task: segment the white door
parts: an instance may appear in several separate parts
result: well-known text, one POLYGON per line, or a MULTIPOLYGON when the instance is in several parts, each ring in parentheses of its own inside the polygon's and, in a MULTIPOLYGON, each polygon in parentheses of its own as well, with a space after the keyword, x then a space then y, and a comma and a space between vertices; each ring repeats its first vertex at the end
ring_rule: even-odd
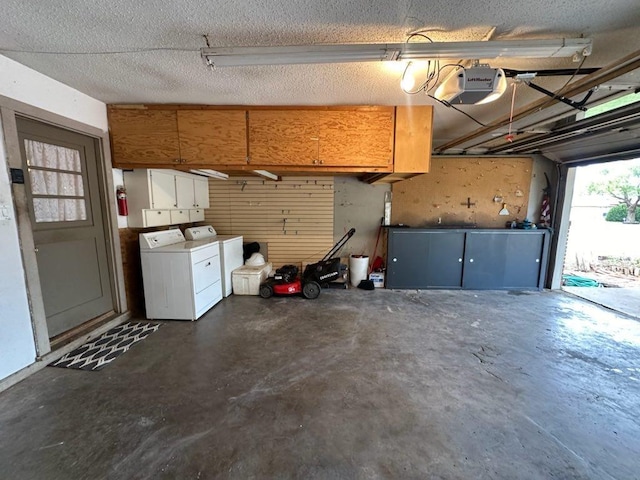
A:
POLYGON ((174 174, 171 172, 164 172, 160 170, 152 170, 150 173, 151 177, 152 203, 152 209, 171 209, 177 207, 176 195, 175 178, 174 174))
POLYGON ((175 178, 177 205, 178 208, 189 209, 195 208, 194 191, 194 180, 190 177, 176 175, 175 178))
POLYGON ((194 182, 195 196, 195 208, 209 208, 209 194, 208 179, 204 178, 195 178, 193 184, 194 182))

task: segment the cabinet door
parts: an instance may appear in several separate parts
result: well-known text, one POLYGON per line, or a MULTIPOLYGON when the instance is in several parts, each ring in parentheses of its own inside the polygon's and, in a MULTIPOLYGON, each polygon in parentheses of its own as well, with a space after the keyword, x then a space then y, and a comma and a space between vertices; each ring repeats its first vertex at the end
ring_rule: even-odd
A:
POLYGON ((505 288, 538 288, 539 279, 541 268, 544 237, 544 233, 533 232, 511 233, 507 246, 504 285, 505 288))
POLYGON ((197 177, 193 181, 194 185, 195 197, 195 207, 201 209, 205 208, 209 208, 209 186, 207 178, 197 177))
POLYGON ((180 156, 183 163, 206 165, 209 169, 213 166, 238 165, 247 165, 247 132, 246 127, 247 119, 245 110, 178 110, 177 115, 177 121, 179 134, 180 156))
POLYGON ((428 240, 427 255, 427 266, 425 274, 425 280, 428 287, 435 288, 460 288, 462 285, 462 278, 464 247, 465 243, 465 232, 432 231, 425 234, 428 240))
POLYGON ((413 232, 406 230, 389 230, 389 237, 387 279, 387 288, 427 288, 426 274, 428 266, 428 257, 427 253, 428 249, 426 240, 427 236, 425 233, 413 232))
POLYGON ((316 118, 318 112, 305 110, 250 110, 249 115, 249 152, 250 164, 265 166, 310 166, 318 163, 318 130, 316 118))
POLYGON ((177 208, 190 209, 195 207, 194 181, 193 177, 188 176, 184 176, 177 174, 175 176, 176 204, 177 208))
POLYGON ((167 165, 174 165, 179 163, 180 156, 176 111, 160 110, 109 109, 108 115, 112 146, 113 167, 137 167, 167 165))
POLYGON ((143 225, 135 225, 135 227, 153 227, 166 225, 170 225, 171 221, 171 217, 170 210, 143 210, 143 225))
POLYGON ((463 287, 471 289, 499 289, 504 288, 505 266, 506 253, 509 239, 508 232, 469 232, 466 236, 463 281, 463 287))
POLYGON ((173 172, 169 171, 165 172, 161 170, 153 170, 149 172, 151 187, 151 205, 153 209, 171 209, 177 207, 175 176, 173 172))
POLYGON ((319 164, 323 166, 339 166, 386 167, 393 164, 394 118, 394 107, 382 107, 371 110, 333 110, 316 112, 319 129, 319 164))
POLYGON ((433 106, 428 106, 396 106, 395 129, 394 162, 394 173, 429 173, 432 145, 433 106))

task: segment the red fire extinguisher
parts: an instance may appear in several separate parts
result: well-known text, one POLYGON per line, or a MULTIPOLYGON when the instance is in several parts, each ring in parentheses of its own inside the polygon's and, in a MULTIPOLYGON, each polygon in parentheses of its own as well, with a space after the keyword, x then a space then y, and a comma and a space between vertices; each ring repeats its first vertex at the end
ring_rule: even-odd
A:
POLYGON ((118 214, 122 216, 128 216, 128 208, 126 190, 124 186, 118 186, 116 192, 117 204, 118 210, 118 214))

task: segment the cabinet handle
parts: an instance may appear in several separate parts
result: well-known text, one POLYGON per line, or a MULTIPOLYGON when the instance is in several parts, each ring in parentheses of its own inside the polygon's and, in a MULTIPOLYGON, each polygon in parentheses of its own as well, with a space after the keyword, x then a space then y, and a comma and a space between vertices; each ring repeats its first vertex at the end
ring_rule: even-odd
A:
POLYGON ((469 263, 473 263, 474 261, 474 260, 472 257, 469 261, 471 262, 469 263))
POLYGON ((160 211, 159 211, 156 213, 160 215, 163 213, 160 211))
POLYGON ((397 262, 397 258, 393 258, 393 262, 397 262))
POLYGON ((175 159, 172 161, 175 163, 180 163, 181 161, 181 159, 179 158, 175 159))
POLYGON ((536 259, 536 263, 539 263, 541 261, 538 259, 536 259))
POLYGON ((461 263, 463 259, 461 257, 460 259, 459 257, 458 262, 461 263))
POLYGON ((174 207, 177 207, 177 204, 174 204, 174 207))
POLYGON ((314 164, 318 164, 318 160, 317 159, 313 160, 312 164, 313 163, 314 164))
POLYGON ((320 160, 319 163, 322 164, 323 164, 323 160, 320 160))
POLYGON ((211 262, 209 262, 205 264, 205 267, 207 267, 211 265, 211 262))

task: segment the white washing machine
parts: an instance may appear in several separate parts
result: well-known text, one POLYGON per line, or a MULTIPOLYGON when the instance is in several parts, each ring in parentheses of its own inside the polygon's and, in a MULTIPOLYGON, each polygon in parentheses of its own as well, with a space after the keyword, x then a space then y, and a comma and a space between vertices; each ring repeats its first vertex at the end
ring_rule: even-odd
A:
POLYGON ((231 295, 232 291, 232 281, 231 272, 244 265, 243 254, 243 236, 233 235, 218 235, 213 226, 199 226, 185 229, 185 236, 187 240, 195 240, 215 242, 219 242, 221 263, 222 292, 224 297, 231 295))
POLYGON ((179 229, 173 229, 139 234, 146 312, 147 318, 156 319, 196 320, 222 299, 222 289, 220 267, 220 250, 218 242, 204 241, 185 241, 185 237, 179 229))

